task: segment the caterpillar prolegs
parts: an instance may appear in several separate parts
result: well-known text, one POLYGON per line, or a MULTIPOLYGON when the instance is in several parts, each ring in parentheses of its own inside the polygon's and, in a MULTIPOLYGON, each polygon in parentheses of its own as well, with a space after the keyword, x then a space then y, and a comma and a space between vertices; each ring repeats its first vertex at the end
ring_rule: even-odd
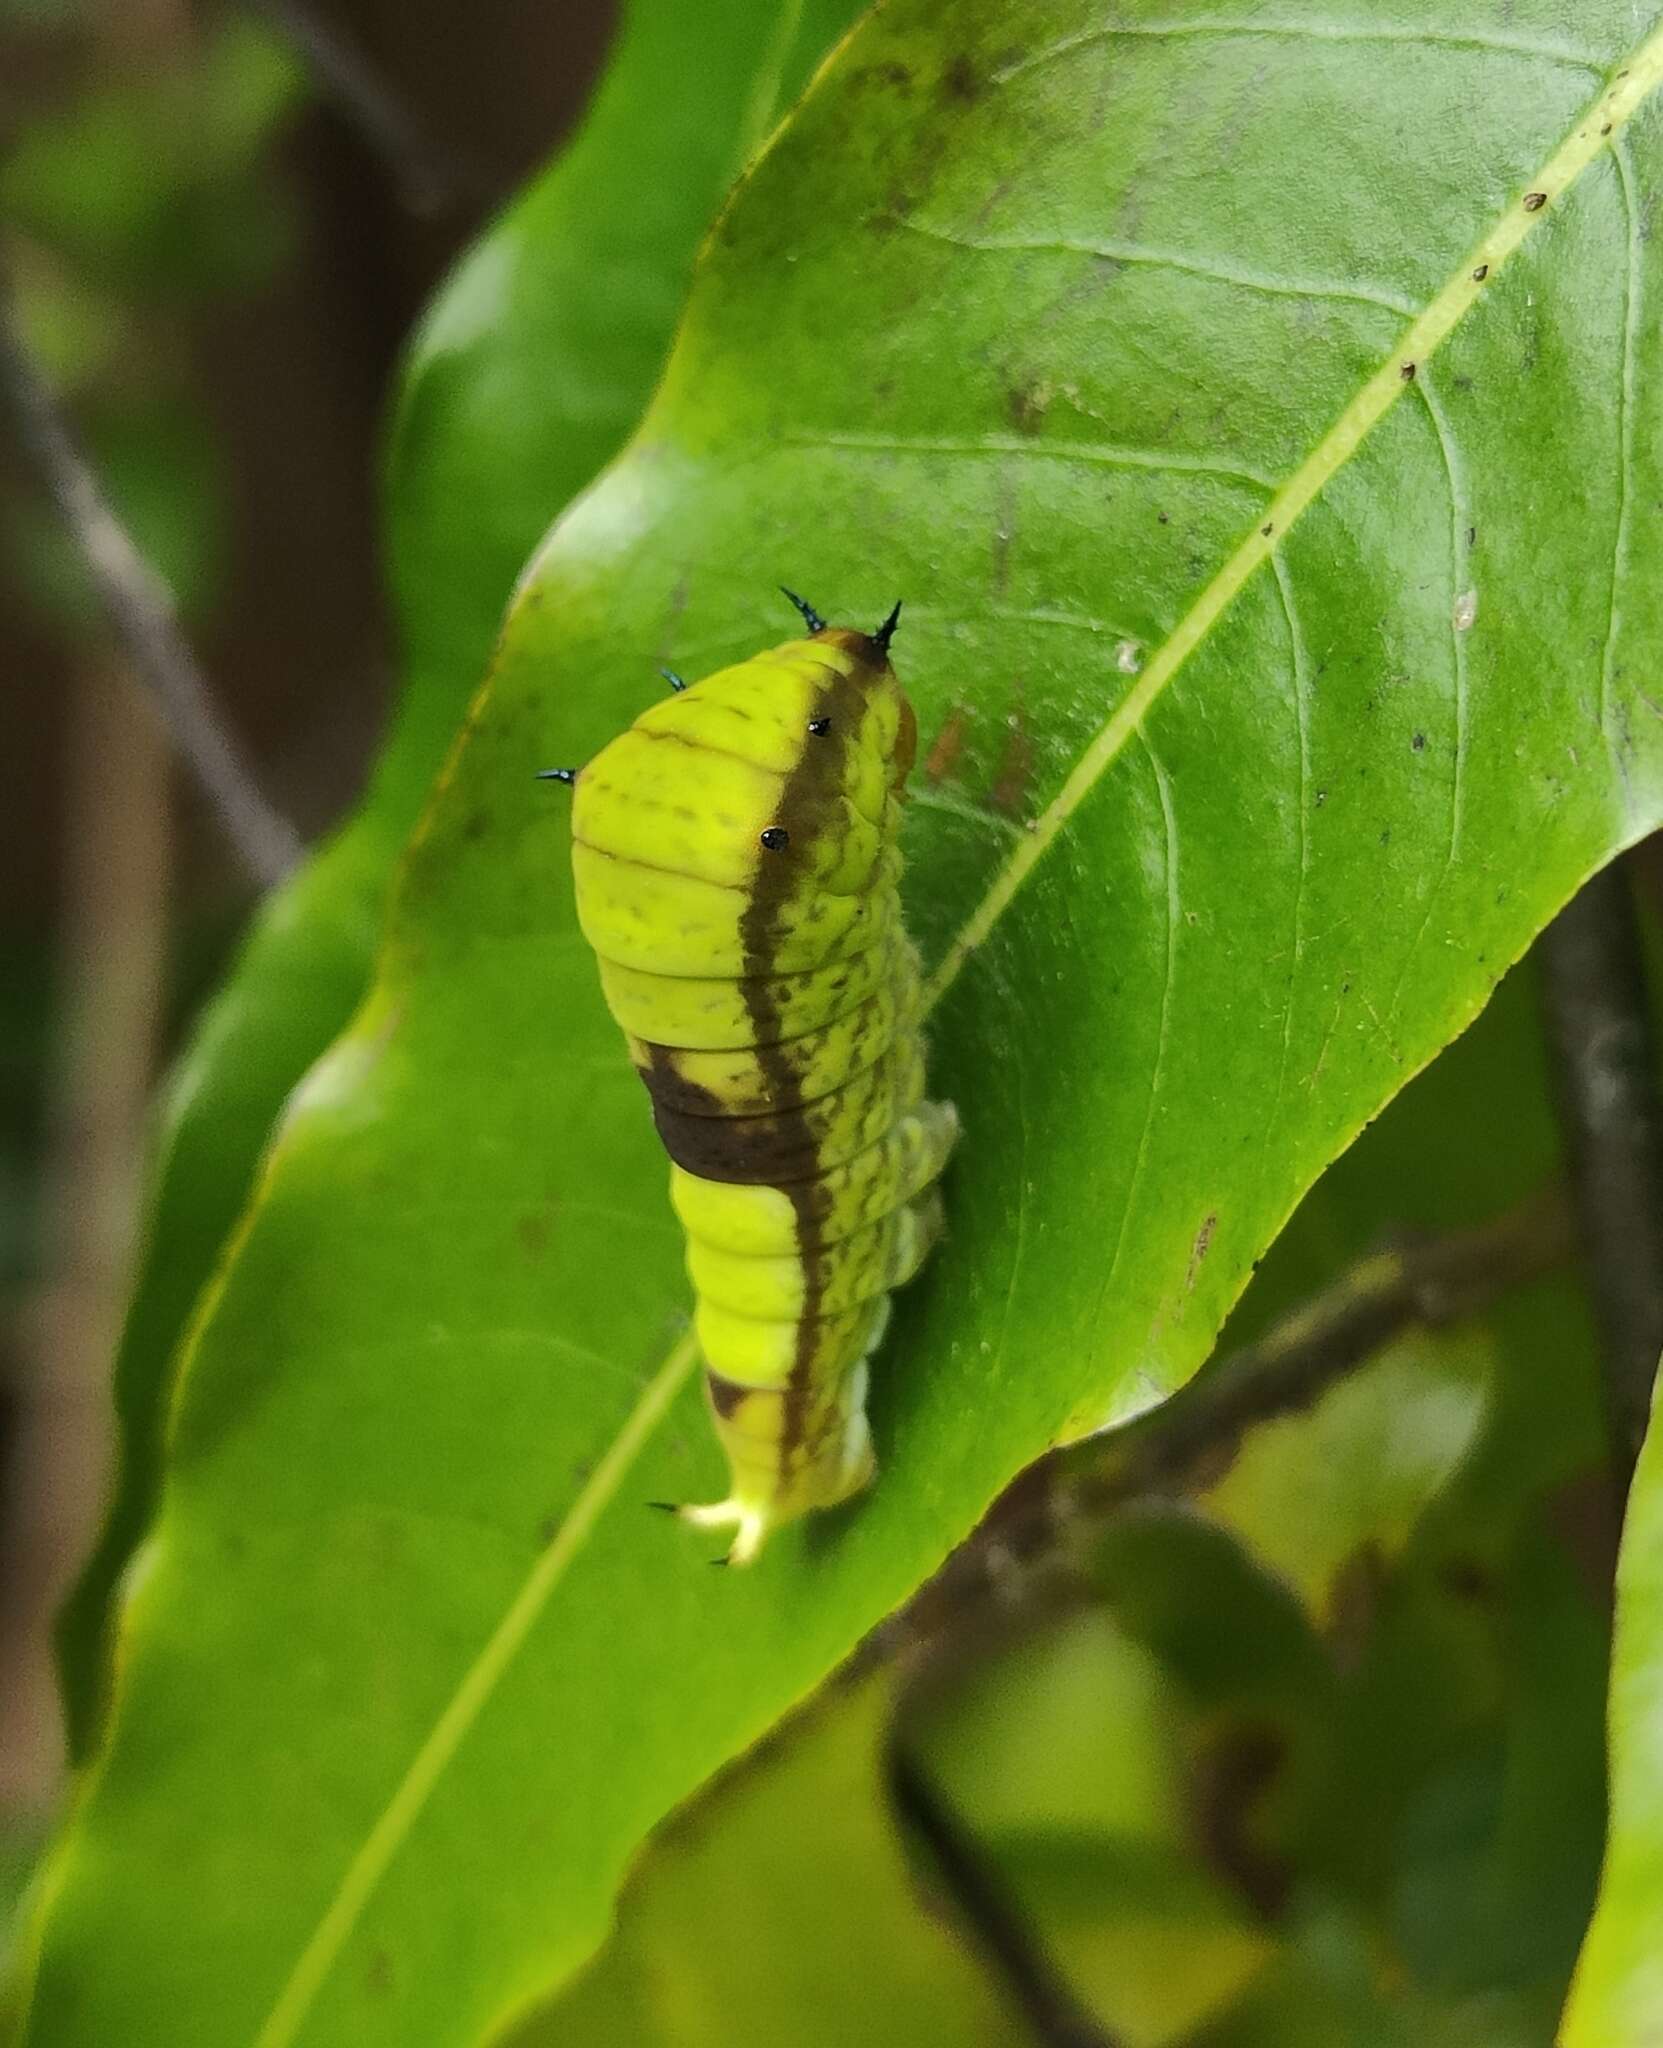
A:
POLYGON ((580 771, 549 771, 575 785, 572 824, 577 913, 671 1160, 671 1199, 684 1226, 710 1409, 732 1473, 726 1499, 678 1510, 693 1525, 736 1530, 728 1561, 749 1562, 773 1527, 859 1492, 876 1469, 864 1411, 868 1359, 884 1335, 890 1292, 916 1273, 942 1229, 938 1181, 958 1131, 953 1106, 926 1100, 918 960, 903 927, 899 895, 901 806, 916 747, 916 720, 888 659, 900 606, 874 634, 832 626, 793 594, 807 633, 690 686, 666 672, 674 690, 580 771))

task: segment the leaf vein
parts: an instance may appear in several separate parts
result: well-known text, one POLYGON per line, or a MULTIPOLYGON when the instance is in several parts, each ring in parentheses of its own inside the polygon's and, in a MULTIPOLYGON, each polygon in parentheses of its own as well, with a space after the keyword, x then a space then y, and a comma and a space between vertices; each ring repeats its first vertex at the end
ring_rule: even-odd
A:
POLYGON ((1610 725, 1611 702, 1615 673, 1615 654, 1622 623, 1621 590, 1628 559, 1634 459, 1633 426, 1636 409, 1636 335, 1642 276, 1639 216, 1627 154, 1619 139, 1612 149, 1624 202, 1627 233, 1627 254, 1617 420, 1619 449, 1617 519, 1613 545, 1607 627, 1602 647, 1599 692, 1599 727, 1608 747, 1615 752, 1610 725))
POLYGON ((1304 513, 1416 379, 1404 374, 1407 365, 1423 366, 1493 283, 1508 260, 1663 80, 1663 28, 1658 28, 1634 53, 1609 87, 1585 110, 1564 141, 1483 235, 1264 508, 1264 515, 1220 567, 1166 641, 1153 653, 1131 690, 1111 714, 949 946, 927 985, 927 1009, 939 1003, 1079 807, 1138 732, 1153 705, 1270 555, 1276 542, 1304 513))
POLYGON ((290 2048, 363 1911, 433 1791, 638 1454, 659 1424, 698 1359, 695 1339, 689 1332, 675 1345, 647 1383, 631 1411, 438 1718, 346 1870, 326 1910, 309 1937, 255 2039, 254 2048, 290 2048))
POLYGON ((992 73, 993 82, 999 84, 1086 47, 1118 38, 1269 38, 1333 44, 1396 45, 1465 51, 1474 54, 1525 57, 1601 74, 1605 67, 1588 52, 1550 40, 1477 31, 1451 32, 1391 25, 1310 22, 1238 21, 1218 18, 1192 21, 1148 22, 1102 25, 1076 32, 1043 49, 1017 59, 992 73))
POLYGON ((1419 311, 1418 303, 1373 282, 1345 283, 1280 277, 1214 257, 1153 248, 1139 244, 1072 236, 1027 237, 1023 236, 972 237, 910 218, 903 223, 912 233, 968 251, 992 253, 1079 254, 1134 266, 1167 269, 1275 297, 1360 303, 1409 318, 1419 311))
POLYGON ((1277 1080, 1261 1144, 1257 1173, 1260 1186, 1280 1118, 1290 1057, 1298 977, 1305 947, 1304 908, 1309 862, 1309 795, 1311 779, 1309 716, 1309 666, 1307 650, 1290 575, 1281 548, 1270 556, 1273 579, 1288 632, 1290 676, 1299 750, 1299 776, 1297 810, 1298 870, 1293 904, 1291 958, 1284 1006, 1282 1039, 1277 1080))
POLYGON ((1143 1179, 1168 1046, 1181 912, 1178 835, 1169 777, 1146 732, 1138 738, 1153 770, 1162 813, 1166 900, 1164 968, 1156 1044, 1142 1124, 1110 1265, 1100 1288, 1091 1322, 1097 1324, 1118 1272, 1143 1179))
POLYGON ((1103 444, 1066 442, 1017 436, 989 436, 968 440, 950 438, 870 436, 849 432, 790 439, 789 445, 800 448, 902 456, 1031 457, 1123 469, 1215 477, 1267 493, 1275 487, 1272 479, 1243 463, 1230 459, 1103 444))

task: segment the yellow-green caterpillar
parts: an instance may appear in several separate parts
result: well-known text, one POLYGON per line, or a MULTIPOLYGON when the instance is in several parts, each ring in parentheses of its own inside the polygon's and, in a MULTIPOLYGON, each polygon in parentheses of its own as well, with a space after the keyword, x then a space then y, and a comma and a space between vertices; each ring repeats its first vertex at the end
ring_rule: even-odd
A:
POLYGON ((864 1411, 868 1359, 884 1334, 890 1291, 915 1274, 942 1228, 937 1183, 958 1132, 953 1106, 925 1100, 919 968, 898 900, 900 811, 916 745, 916 720, 888 659, 900 605, 874 634, 830 626, 792 592, 807 634, 688 686, 666 671, 674 690, 581 770, 546 771, 574 785, 573 856, 579 919, 671 1159, 671 1199, 684 1226, 711 1412, 732 1471, 726 1499, 678 1511, 694 1525, 736 1529, 728 1561, 749 1562, 773 1527, 859 1492, 876 1469, 864 1411))

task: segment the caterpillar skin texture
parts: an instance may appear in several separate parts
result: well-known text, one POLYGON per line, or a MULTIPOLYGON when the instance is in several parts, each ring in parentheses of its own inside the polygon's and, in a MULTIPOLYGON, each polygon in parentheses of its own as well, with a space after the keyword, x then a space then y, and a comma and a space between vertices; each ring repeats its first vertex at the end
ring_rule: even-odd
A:
POLYGON ((942 1228, 937 1182, 958 1133, 954 1108, 925 1100, 918 960, 903 928, 898 890, 900 805, 917 744, 915 718, 887 657, 887 632, 818 628, 660 701, 575 776, 572 832, 578 915, 671 1159, 671 1199, 684 1226, 710 1409, 732 1473, 727 1498, 679 1512, 697 1526, 737 1530, 727 1561, 749 1562, 773 1527, 858 1493, 876 1469, 864 1411, 868 1359, 884 1333, 890 1291, 916 1273, 942 1228))

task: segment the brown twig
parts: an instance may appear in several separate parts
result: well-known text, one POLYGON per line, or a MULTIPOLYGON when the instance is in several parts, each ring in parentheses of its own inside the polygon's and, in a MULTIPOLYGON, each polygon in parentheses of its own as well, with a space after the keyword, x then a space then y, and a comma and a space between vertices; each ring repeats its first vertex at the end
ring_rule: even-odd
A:
POLYGON ((24 1368, 17 1385, 18 1436, 0 1483, 0 1550, 7 1564, 0 1586, 0 1810, 44 1810, 58 1790, 64 1758, 51 1646, 52 1616, 90 1539, 106 1479, 110 1445, 109 1372, 126 1292, 145 1107, 152 1083, 167 948, 170 851, 167 751, 149 706, 124 671, 102 656, 73 679, 67 738, 62 905, 40 1189, 40 1286, 25 1322, 24 1368))
POLYGON ((484 197, 483 181, 433 138, 421 121, 365 56, 345 42, 314 8, 297 0, 246 0, 251 9, 265 18, 301 54, 320 92, 348 118, 390 170, 407 207, 420 217, 432 217, 452 210, 469 197, 484 197))
POLYGON ((170 595, 113 510, 47 382, 22 340, 7 279, 0 273, 0 401, 13 413, 21 439, 81 554, 135 676, 150 695, 175 746, 207 794, 225 832, 255 879, 267 887, 281 879, 298 861, 303 848, 294 827, 264 797, 216 710, 213 694, 184 637, 170 595))
POLYGON ((1046 2048, 1119 2048, 1116 2040, 1079 2001, 1002 1879, 923 1766, 899 1738, 891 1740, 886 1759, 886 1775, 891 1803, 901 1826, 927 1851, 932 1869, 977 1960, 999 1984, 1013 2008, 1022 2016, 1034 2041, 1046 2048))
POLYGON ((1145 1421, 1105 1438, 1053 1453, 1013 1488, 984 1524, 904 1610, 870 1637, 861 1659, 889 1655, 954 1634, 976 1613, 1008 1602, 1012 1588, 1047 1570, 1070 1576, 1083 1547, 1109 1517, 1136 1499, 1181 1491, 1230 1453, 1252 1426, 1312 1405, 1334 1382, 1362 1366, 1393 1338, 1411 1327, 1440 1327, 1472 1315, 1566 1261, 1573 1249, 1573 1227, 1564 1193, 1555 1185, 1487 1224, 1442 1236, 1408 1237, 1360 1261, 1316 1297, 1277 1322, 1260 1340, 1224 1357, 1145 1421))
POLYGON ((1601 1340, 1604 1385, 1613 1460, 1624 1493, 1645 1434, 1663 1335, 1663 1130, 1636 915, 1626 871, 1615 864, 1592 879, 1545 932, 1539 946, 1544 1010, 1582 1253, 1601 1340))

